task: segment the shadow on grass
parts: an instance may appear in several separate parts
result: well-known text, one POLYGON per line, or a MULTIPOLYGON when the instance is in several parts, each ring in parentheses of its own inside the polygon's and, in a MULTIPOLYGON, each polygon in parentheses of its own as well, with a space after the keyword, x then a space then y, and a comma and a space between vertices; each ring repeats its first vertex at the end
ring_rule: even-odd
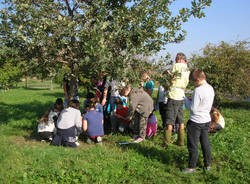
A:
POLYGON ((160 162, 167 165, 176 165, 177 168, 184 168, 184 167, 187 162, 187 152, 183 149, 179 147, 178 148, 174 146, 173 147, 171 146, 167 148, 165 147, 161 147, 160 145, 156 146, 155 147, 155 143, 152 147, 152 145, 140 144, 142 143, 138 144, 131 144, 124 146, 123 147, 124 150, 132 149, 138 153, 143 155, 144 157, 152 159, 155 159, 160 162))
POLYGON ((34 101, 32 102, 21 104, 8 104, 0 102, 0 110, 1 108, 0 115, 0 124, 4 124, 8 125, 9 123, 13 124, 17 128, 22 128, 27 129, 27 127, 32 127, 33 121, 35 121, 40 118, 47 109, 54 103, 53 101, 49 101, 45 103, 42 103, 38 101, 34 101), (20 121, 20 126, 18 126, 18 123, 16 123, 20 121))
MULTIPOLYGON (((60 98, 64 98, 64 93, 62 92, 55 92, 53 93, 44 93, 41 95, 46 96, 52 96, 57 98, 62 97, 60 98)), ((87 94, 83 92, 80 92, 79 95, 80 98, 86 98, 86 96, 87 94)))
POLYGON ((244 109, 249 110, 250 108, 250 102, 242 101, 224 101, 220 106, 221 108, 225 108, 238 109, 244 109))
POLYGON ((46 96, 52 96, 56 98, 62 98, 63 100, 64 96, 64 93, 62 92, 54 92, 52 93, 44 93, 41 95, 46 96))
POLYGON ((37 129, 35 128, 33 128, 33 130, 30 135, 23 136, 25 137, 23 138, 27 141, 33 141, 31 140, 41 141, 42 140, 38 133, 37 134, 37 129))
POLYGON ((45 103, 42 103, 38 101, 33 101, 33 102, 21 104, 12 104, 0 103, 0 125, 3 124, 7 125, 12 128, 13 128, 13 130, 9 132, 5 132, 7 136, 8 135, 15 135, 17 134, 19 130, 24 130, 30 132, 30 134, 29 135, 25 135, 24 137, 26 141, 35 140, 40 140, 40 138, 38 134, 37 133, 37 122, 36 120, 40 119, 44 112, 49 109, 54 102, 53 101, 49 101, 45 103))

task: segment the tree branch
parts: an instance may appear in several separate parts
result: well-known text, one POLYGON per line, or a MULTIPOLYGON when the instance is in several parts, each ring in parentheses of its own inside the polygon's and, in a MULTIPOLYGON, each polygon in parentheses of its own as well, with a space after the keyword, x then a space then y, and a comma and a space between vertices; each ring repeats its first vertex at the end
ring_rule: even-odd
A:
POLYGON ((73 15, 74 17, 73 12, 70 7, 68 0, 64 0, 64 1, 66 4, 68 11, 69 14, 72 18, 73 20, 73 15))

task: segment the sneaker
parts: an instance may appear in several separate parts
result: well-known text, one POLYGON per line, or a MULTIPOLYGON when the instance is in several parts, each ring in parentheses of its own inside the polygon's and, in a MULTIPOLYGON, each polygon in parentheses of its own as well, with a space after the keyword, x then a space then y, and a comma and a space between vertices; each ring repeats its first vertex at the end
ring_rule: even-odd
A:
POLYGON ((120 126, 118 127, 120 128, 118 128, 121 133, 123 133, 125 131, 124 127, 120 126))
POLYGON ((92 142, 93 141, 89 138, 87 138, 86 143, 91 144, 92 142))
POLYGON ((42 139, 41 142, 46 142, 46 140, 42 139))
POLYGON ((186 174, 195 173, 197 171, 193 168, 186 168, 182 170, 182 173, 186 174))
POLYGON ((78 140, 78 136, 75 136, 76 142, 78 140))
POLYGON ((154 136, 153 131, 148 137, 149 139, 153 137, 154 136))
POLYGON ((77 147, 81 144, 79 142, 75 142, 75 143, 77 147))
POLYGON ((103 142, 102 141, 102 137, 98 136, 96 139, 97 143, 103 142))
POLYGON ((96 139, 96 144, 101 145, 102 145, 102 137, 98 136, 96 139))
POLYGON ((207 171, 211 171, 211 167, 209 166, 204 168, 206 172, 207 171))
POLYGON ((135 141, 134 139, 134 143, 139 143, 143 141, 143 139, 139 137, 139 139, 138 137, 135 141))
POLYGON ((132 139, 130 140, 134 141, 138 139, 140 137, 137 135, 133 135, 132 139))

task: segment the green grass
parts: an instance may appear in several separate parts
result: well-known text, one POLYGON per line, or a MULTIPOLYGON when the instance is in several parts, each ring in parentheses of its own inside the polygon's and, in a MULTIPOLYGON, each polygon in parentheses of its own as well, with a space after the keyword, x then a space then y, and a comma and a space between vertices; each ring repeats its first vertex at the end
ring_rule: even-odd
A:
MULTIPOLYGON (((93 145, 88 145, 80 140, 80 147, 76 149, 50 146, 48 143, 42 143, 37 140, 36 131, 36 121, 53 102, 58 97, 63 97, 63 90, 58 88, 53 91, 46 89, 28 89, 18 88, 7 91, 0 91, 0 182, 5 184, 22 183, 26 184, 33 183, 105 183, 109 184, 126 183, 134 184, 139 183, 147 184, 156 183, 215 183, 222 184, 233 183, 237 184, 250 182, 249 175, 249 168, 250 162, 249 153, 249 145, 250 105, 246 102, 228 102, 224 103, 221 111, 225 118, 226 122, 226 128, 222 131, 210 136, 210 140, 212 148, 212 171, 206 174, 202 168, 202 159, 201 150, 197 167, 198 172, 191 175, 183 175, 179 169, 187 166, 188 156, 187 148, 171 145, 167 148, 162 147, 163 137, 162 129, 158 131, 158 135, 152 140, 147 140, 139 144, 133 144, 125 146, 119 146, 117 142, 130 140, 130 135, 105 135, 103 146, 93 145)), ((156 114, 161 128, 161 123, 158 111, 156 114)), ((187 110, 185 113, 185 120, 189 119, 187 110)), ((83 103, 83 98, 80 98, 81 104, 83 103)))

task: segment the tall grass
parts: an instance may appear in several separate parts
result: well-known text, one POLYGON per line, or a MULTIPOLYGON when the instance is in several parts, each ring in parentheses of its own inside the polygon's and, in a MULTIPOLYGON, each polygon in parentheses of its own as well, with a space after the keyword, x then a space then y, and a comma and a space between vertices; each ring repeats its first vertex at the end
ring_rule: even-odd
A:
MULTIPOLYGON (((226 125, 225 129, 218 133, 209 136, 212 148, 212 171, 208 173, 203 171, 203 163, 201 153, 200 154, 197 167, 198 172, 190 175, 183 175, 179 169, 187 166, 188 156, 187 148, 171 145, 167 148, 162 147, 163 138, 160 117, 158 112, 156 112, 160 129, 157 136, 151 140, 147 140, 139 144, 134 144, 119 146, 116 142, 126 141, 130 141, 130 136, 117 134, 104 136, 104 142, 103 146, 89 145, 80 140, 80 147, 75 149, 49 146, 49 143, 43 143, 38 140, 36 134, 36 121, 55 100, 58 97, 63 97, 63 93, 62 89, 58 89, 51 91, 44 89, 24 89, 20 88, 7 91, 0 91, 0 183, 22 183, 26 184, 33 183, 110 183, 129 183, 133 184, 140 183, 160 183, 216 183, 220 184, 227 183, 249 183, 249 169, 250 161, 249 154, 249 144, 250 106, 248 102, 225 102, 221 110, 226 120, 226 125)), ((185 120, 188 120, 188 110, 185 113, 185 120)), ((83 94, 79 100, 83 103, 83 94)))

